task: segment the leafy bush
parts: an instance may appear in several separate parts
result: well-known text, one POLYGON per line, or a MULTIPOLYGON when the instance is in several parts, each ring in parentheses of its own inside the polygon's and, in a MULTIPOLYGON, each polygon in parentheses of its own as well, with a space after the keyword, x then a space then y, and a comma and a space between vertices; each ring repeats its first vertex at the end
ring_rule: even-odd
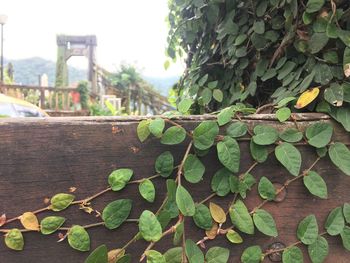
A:
POLYGON ((317 101, 309 102, 306 110, 326 112, 343 124, 346 129, 350 131, 350 122, 347 118, 350 114, 350 84, 347 80, 350 74, 350 2, 345 0, 310 0, 306 1, 288 0, 253 0, 249 1, 237 0, 229 1, 221 0, 205 1, 173 0, 169 2, 170 10, 169 16, 170 30, 168 40, 168 54, 171 58, 186 57, 187 68, 179 84, 179 92, 183 100, 189 98, 194 102, 191 109, 193 113, 212 112, 229 106, 237 102, 243 102, 258 107, 267 103, 276 103, 287 97, 295 97, 313 87, 318 87, 321 91, 317 101))

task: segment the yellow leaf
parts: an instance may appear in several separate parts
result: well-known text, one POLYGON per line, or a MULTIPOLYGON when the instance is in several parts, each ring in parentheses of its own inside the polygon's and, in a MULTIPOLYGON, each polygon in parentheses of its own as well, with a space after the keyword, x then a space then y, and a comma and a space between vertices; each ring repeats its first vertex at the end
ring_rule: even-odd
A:
POLYGON ((344 73, 346 78, 350 77, 350 63, 346 64, 344 66, 344 73))
POLYGON ((224 223, 226 220, 226 214, 222 208, 214 203, 210 202, 209 206, 210 212, 215 222, 219 223, 220 224, 224 223))
POLYGON ((215 239, 216 235, 217 237, 217 232, 219 228, 218 224, 214 223, 211 229, 206 231, 206 233, 205 231, 207 237, 210 239, 215 239))
POLYGON ((303 108, 312 102, 318 96, 319 92, 320 92, 319 87, 315 87, 310 90, 308 90, 302 93, 299 98, 295 106, 295 108, 299 109, 303 108))
POLYGON ((108 252, 108 263, 116 263, 119 258, 123 256, 124 256, 125 252, 125 250, 123 249, 114 249, 108 252))
POLYGON ((40 229, 38 220, 35 214, 31 212, 25 212, 24 214, 20 216, 20 221, 24 227, 26 229, 35 231, 39 231, 40 229))

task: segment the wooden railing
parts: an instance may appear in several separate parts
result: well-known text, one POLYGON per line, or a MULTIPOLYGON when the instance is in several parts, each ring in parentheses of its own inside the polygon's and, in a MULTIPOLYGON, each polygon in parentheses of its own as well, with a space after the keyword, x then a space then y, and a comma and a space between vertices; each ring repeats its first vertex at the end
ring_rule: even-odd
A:
POLYGON ((0 84, 0 89, 1 93, 27 101, 38 106, 43 109, 53 110, 57 111, 62 110, 68 111, 69 110, 73 111, 77 110, 73 102, 72 95, 73 92, 77 92, 75 88, 66 88, 44 87, 38 86, 16 85, 12 85, 0 84))

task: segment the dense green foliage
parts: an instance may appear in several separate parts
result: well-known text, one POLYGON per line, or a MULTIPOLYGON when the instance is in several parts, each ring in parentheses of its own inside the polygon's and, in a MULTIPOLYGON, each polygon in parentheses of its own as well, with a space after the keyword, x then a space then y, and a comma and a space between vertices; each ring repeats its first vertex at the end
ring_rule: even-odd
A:
POLYGON ((350 83, 347 79, 350 75, 350 3, 346 0, 253 0, 249 1, 237 0, 230 1, 220 0, 171 0, 169 18, 170 28, 167 53, 172 58, 185 57, 187 68, 179 84, 178 88, 181 99, 192 99, 194 103, 191 110, 194 113, 210 112, 225 108, 238 102, 243 102, 258 107, 267 103, 276 103, 286 97, 295 97, 312 87, 321 87, 321 92, 316 103, 309 104, 306 110, 328 112, 349 130, 349 121, 345 120, 350 113, 350 83))

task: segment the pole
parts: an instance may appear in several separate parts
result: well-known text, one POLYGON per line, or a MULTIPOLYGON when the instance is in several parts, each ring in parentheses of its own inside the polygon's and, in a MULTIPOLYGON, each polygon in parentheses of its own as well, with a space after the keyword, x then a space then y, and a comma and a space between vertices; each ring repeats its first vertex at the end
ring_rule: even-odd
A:
POLYGON ((3 24, 1 24, 1 76, 0 81, 2 85, 3 83, 4 76, 3 61, 3 24))

